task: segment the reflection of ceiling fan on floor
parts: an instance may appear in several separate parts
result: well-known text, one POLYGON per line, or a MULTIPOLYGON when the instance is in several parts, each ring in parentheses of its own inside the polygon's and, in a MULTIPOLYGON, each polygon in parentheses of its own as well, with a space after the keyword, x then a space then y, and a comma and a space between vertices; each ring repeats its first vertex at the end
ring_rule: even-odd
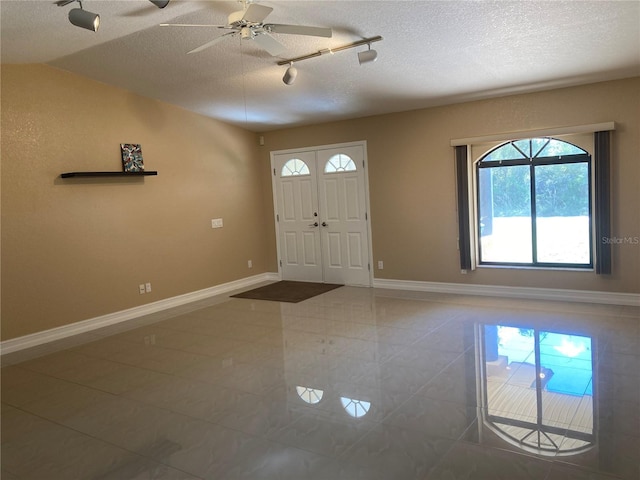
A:
POLYGON ((214 45, 228 37, 240 35, 242 39, 252 40, 260 47, 273 56, 277 56, 283 53, 286 47, 273 37, 270 33, 300 35, 324 37, 331 38, 332 30, 328 28, 310 26, 262 23, 274 8, 252 3, 248 0, 243 0, 243 10, 231 13, 228 17, 228 25, 176 24, 161 24, 161 26, 190 27, 204 27, 224 29, 230 31, 197 48, 188 52, 189 54, 199 52, 214 45))

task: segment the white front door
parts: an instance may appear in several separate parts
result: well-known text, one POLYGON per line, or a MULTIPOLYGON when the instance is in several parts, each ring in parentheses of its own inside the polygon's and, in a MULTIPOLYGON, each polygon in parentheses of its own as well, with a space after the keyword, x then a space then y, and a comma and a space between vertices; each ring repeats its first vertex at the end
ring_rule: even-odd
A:
POLYGON ((313 281, 351 285, 370 286, 369 231, 366 192, 365 151, 363 143, 338 146, 322 147, 298 151, 276 152, 272 154, 273 183, 278 241, 278 253, 282 279, 287 280, 313 281))
POLYGON ((349 285, 370 285, 368 235, 364 166, 364 152, 362 146, 353 146, 318 150, 317 157, 319 201, 321 222, 321 240, 324 276, 324 281, 328 283, 341 283, 349 285))
POLYGON ((278 233, 281 265, 283 279, 292 280, 322 282, 322 270, 319 228, 315 152, 297 152, 293 155, 287 154, 275 155, 272 163, 277 181, 275 182, 277 210, 278 233))

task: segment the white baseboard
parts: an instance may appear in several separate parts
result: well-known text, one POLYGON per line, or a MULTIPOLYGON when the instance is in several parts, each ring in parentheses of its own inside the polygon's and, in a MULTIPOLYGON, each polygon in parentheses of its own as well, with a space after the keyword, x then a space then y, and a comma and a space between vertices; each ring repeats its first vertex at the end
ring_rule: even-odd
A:
MULTIPOLYGON (((280 280, 279 273, 264 273, 261 274, 151 303, 36 333, 0 342, 0 355, 7 354, 123 322, 227 293, 236 290, 253 286, 263 282, 280 280)), ((540 288, 483 285, 395 280, 389 279, 374 279, 373 287, 378 288, 413 291, 530 299, 635 306, 640 306, 640 294, 540 288)))
POLYGON ((85 320, 43 331, 0 342, 0 355, 8 354, 17 351, 51 342, 119 323, 187 304, 258 284, 267 281, 275 281, 280 279, 278 273, 265 273, 230 282, 205 289, 161 300, 147 304, 85 320))
POLYGON ((378 279, 374 279, 373 287, 380 288, 440 293, 517 298, 525 299, 548 300, 589 303, 634 306, 640 306, 640 294, 593 291, 543 288, 464 284, 452 283, 430 282, 378 279))

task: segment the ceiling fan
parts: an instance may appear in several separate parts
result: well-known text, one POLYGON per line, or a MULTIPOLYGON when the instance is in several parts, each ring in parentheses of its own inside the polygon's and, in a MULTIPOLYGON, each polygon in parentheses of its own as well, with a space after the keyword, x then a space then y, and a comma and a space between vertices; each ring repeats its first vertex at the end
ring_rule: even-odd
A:
POLYGON ((159 24, 163 26, 188 27, 204 27, 224 29, 230 31, 188 52, 190 54, 199 52, 210 47, 231 36, 239 36, 243 39, 254 41, 257 45, 273 56, 280 56, 287 48, 270 34, 272 33, 301 35, 324 37, 328 38, 332 37, 332 28, 327 28, 311 26, 263 23, 267 16, 272 12, 274 8, 253 3, 249 0, 242 0, 243 9, 232 13, 228 17, 227 25, 176 24, 159 24))

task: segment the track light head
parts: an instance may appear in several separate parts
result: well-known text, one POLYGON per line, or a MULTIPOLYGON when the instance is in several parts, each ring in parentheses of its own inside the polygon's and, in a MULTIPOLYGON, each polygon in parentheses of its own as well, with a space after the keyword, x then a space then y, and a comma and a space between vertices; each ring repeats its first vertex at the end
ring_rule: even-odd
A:
POLYGON ((383 37, 379 36, 374 36, 376 37, 367 38, 345 45, 329 49, 325 49, 306 55, 294 58, 277 61, 278 66, 290 65, 283 77, 283 82, 287 85, 292 85, 294 82, 298 71, 293 67, 294 62, 315 58, 327 54, 331 54, 348 49, 365 45, 369 46, 367 51, 357 53, 360 64, 376 61, 377 57, 377 52, 371 49, 371 43, 383 40, 383 37))
POLYGON ((90 30, 95 32, 99 29, 100 19, 99 15, 85 10, 82 7, 80 2, 80 8, 75 8, 70 10, 68 16, 70 23, 76 26, 90 30))
POLYGON ((161 9, 166 7, 168 5, 169 1, 170 0, 148 0, 152 3, 161 9))
POLYGON ((376 61, 377 57, 377 52, 376 50, 372 50, 370 44, 368 45, 369 49, 367 50, 362 52, 358 52, 358 60, 360 65, 367 63, 376 61))
POLYGON ((292 65, 294 64, 290 64, 289 68, 286 71, 283 77, 283 82, 287 85, 292 85, 295 81, 297 74, 297 69, 292 65))

